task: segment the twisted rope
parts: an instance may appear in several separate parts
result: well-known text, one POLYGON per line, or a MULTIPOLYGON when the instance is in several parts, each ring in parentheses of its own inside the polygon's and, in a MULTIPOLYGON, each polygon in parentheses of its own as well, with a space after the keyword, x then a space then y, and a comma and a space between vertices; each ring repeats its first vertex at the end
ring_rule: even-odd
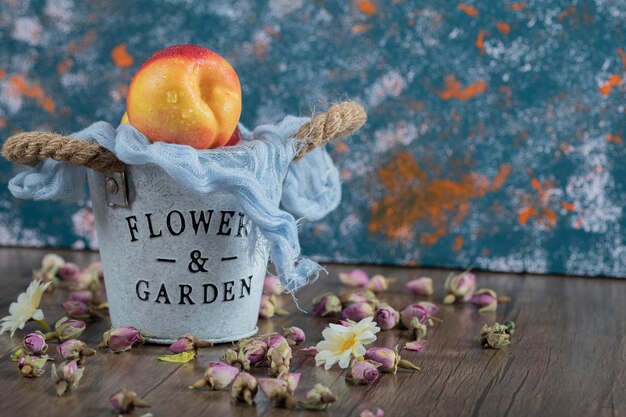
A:
MULTIPOLYGON (((125 170, 126 164, 119 160, 112 152, 97 144, 53 133, 41 132, 22 132, 9 137, 3 145, 2 154, 8 160, 25 165, 33 166, 42 160, 49 158, 60 161, 83 166, 102 173, 121 172, 125 170)), ((346 136, 359 129, 366 121, 366 113, 361 106, 353 102, 343 102, 332 105, 326 112, 318 114, 309 122, 301 127, 294 137, 302 141, 303 145, 296 156, 297 160, 316 147, 327 143, 339 137, 346 136)))

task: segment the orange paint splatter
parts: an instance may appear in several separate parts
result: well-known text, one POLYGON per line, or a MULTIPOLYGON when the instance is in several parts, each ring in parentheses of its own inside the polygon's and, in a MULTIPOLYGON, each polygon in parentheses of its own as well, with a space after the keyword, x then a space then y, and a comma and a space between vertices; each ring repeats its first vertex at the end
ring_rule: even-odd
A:
POLYGON ((608 134, 606 139, 607 139, 608 142, 612 142, 618 144, 618 145, 622 145, 623 144, 623 140, 620 136, 609 134, 608 134))
POLYGON ((81 53, 95 41, 97 37, 96 31, 92 29, 85 33, 85 34, 80 42, 73 42, 68 45, 68 50, 70 54, 76 54, 81 53))
POLYGON ((570 5, 558 16, 558 20, 561 21, 565 19, 567 17, 571 15, 576 15, 577 13, 575 6, 571 5, 570 5))
POLYGON ((458 252, 462 249, 464 244, 464 240, 462 236, 456 236, 454 240, 452 245, 452 249, 454 252, 458 252))
POLYGON ((601 94, 606 95, 610 95, 612 89, 617 86, 622 85, 623 81, 622 77, 618 74, 612 74, 607 82, 601 86, 599 90, 601 94))
POLYGON ((111 57, 113 61, 116 66, 124 68, 132 66, 134 62, 133 56, 128 53, 126 44, 120 44, 113 49, 111 53, 111 57))
POLYGON ((25 79, 18 75, 13 75, 9 80, 10 84, 17 93, 22 95, 25 97, 34 99, 43 109, 51 113, 55 111, 56 106, 52 98, 46 96, 42 87, 30 83, 25 79))
POLYGON ((536 211, 534 207, 527 207, 518 211, 518 220, 519 224, 524 225, 526 225, 530 219, 536 215, 536 211))
POLYGON ((377 9, 375 3, 371 0, 358 0, 357 6, 359 11, 364 14, 370 16, 376 15, 377 11, 377 9))
POLYGON ((527 4, 524 2, 519 2, 511 5, 511 9, 516 12, 522 11, 522 10, 526 8, 527 4))
POLYGON ((0 117, 0 129, 5 128, 7 125, 7 120, 4 118, 0 117))
POLYGON ((474 7, 466 4, 464 3, 458 3, 457 8, 465 13, 470 16, 475 17, 479 15, 479 11, 474 7))
POLYGON ((495 191, 501 187, 510 170, 510 165, 502 166, 493 181, 475 173, 466 174, 458 182, 444 178, 430 178, 428 173, 420 167, 412 155, 408 153, 402 152, 397 154, 396 159, 379 169, 377 180, 385 191, 384 197, 372 203, 369 227, 370 233, 382 233, 388 238, 404 242, 413 238, 415 224, 428 225, 433 229, 421 233, 419 237, 421 243, 425 245, 433 245, 450 230, 457 228, 471 212, 471 201, 482 197, 487 193, 495 191))
POLYGON ((64 60, 57 65, 57 72, 60 74, 64 74, 71 70, 73 66, 73 60, 68 58, 64 60))
POLYGON ((352 27, 351 32, 353 34, 358 34, 363 33, 369 31, 372 27, 372 25, 370 24, 357 24, 352 27))
POLYGON ((487 84, 484 80, 479 80, 467 87, 462 88, 460 83, 453 74, 446 77, 444 90, 438 94, 443 100, 449 100, 454 98, 460 100, 467 100, 483 94, 487 91, 487 84))
POLYGON ((625 71, 626 69, 626 51, 625 51, 621 48, 617 48, 617 53, 619 54, 621 61, 622 66, 625 71))
POLYGON ((334 150, 339 153, 344 153, 348 151, 348 146, 344 143, 346 142, 338 141, 336 142, 334 142, 334 150))
POLYGON ((574 203, 568 202, 562 202, 561 207, 567 211, 569 212, 573 212, 574 211, 576 207, 574 203))
POLYGON ((0 69, 0 79, 4 79, 6 75, 6 71, 2 69, 0 69))
POLYGON ((507 35, 510 33, 510 25, 504 22, 498 22, 497 24, 496 22, 496 27, 502 34, 507 35))
POLYGON ((544 211, 545 218, 547 222, 547 225, 551 227, 555 225, 557 220, 557 216, 553 210, 547 207, 544 211))
POLYGON ((479 31, 475 42, 475 46, 479 49, 480 53, 483 54, 485 53, 484 45, 484 41, 485 37, 490 33, 486 30, 482 30, 480 31, 479 31))

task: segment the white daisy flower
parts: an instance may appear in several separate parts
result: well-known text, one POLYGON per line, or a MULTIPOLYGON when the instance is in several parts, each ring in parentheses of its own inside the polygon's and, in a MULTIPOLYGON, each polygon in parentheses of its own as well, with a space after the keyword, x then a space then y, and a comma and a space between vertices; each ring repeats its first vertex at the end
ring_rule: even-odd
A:
POLYGON ((316 366, 324 365, 325 370, 329 369, 337 362, 340 367, 346 369, 349 365, 352 357, 359 358, 363 356, 366 352, 364 345, 370 344, 376 340, 375 334, 381 330, 373 321, 373 317, 366 317, 357 323, 353 322, 346 326, 335 324, 330 324, 322 333, 324 339, 316 345, 317 353, 315 357, 316 362, 316 366))
POLYGON ((42 295, 51 282, 43 283, 38 280, 31 282, 26 291, 19 295, 16 302, 11 303, 9 310, 10 315, 0 319, 0 334, 11 330, 11 337, 18 328, 22 329, 27 321, 31 319, 38 321, 43 320, 44 316, 43 312, 39 307, 42 295))

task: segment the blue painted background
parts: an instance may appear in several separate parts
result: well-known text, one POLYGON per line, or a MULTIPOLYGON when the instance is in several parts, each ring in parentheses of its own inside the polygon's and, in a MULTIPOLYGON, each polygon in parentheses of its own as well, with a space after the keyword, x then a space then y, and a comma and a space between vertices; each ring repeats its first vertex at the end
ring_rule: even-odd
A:
MULTIPOLYGON (((197 43, 226 56, 240 76, 244 96, 242 120, 248 126, 277 121, 287 114, 305 114, 347 97, 366 105, 370 121, 360 133, 331 148, 342 174, 344 198, 340 208, 319 223, 302 225, 303 252, 325 260, 486 268, 495 270, 626 276, 625 206, 626 72, 626 1, 485 1, 481 2, 401 1, 306 2, 302 0, 186 1, 89 1, 67 0, 29 1, 1 0, 0 7, 0 134, 3 138, 19 130, 45 129, 65 133, 79 130, 99 119, 117 123, 124 111, 127 85, 138 66, 156 50, 175 43, 197 43)), ((79 205, 15 200, 3 186, 0 190, 0 245, 97 247, 88 201, 79 205)), ((18 168, 0 161, 0 180, 4 185, 18 168)))

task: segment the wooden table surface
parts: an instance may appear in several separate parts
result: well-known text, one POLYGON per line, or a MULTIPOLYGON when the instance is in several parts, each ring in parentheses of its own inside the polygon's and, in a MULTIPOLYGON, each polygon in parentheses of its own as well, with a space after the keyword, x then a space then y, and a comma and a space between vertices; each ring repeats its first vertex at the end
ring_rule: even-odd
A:
MULTIPOLYGON (((48 370, 44 376, 33 379, 21 378, 9 357, 10 351, 21 343, 21 337, 0 336, 0 400, 2 416, 104 416, 114 414, 107 397, 120 387, 134 390, 153 406, 135 412, 136 417, 149 411, 155 416, 357 416, 365 408, 381 407, 388 416, 626 416, 626 280, 482 273, 477 274, 479 287, 489 287, 513 300, 499 307, 497 313, 479 314, 472 306, 444 306, 438 316, 444 320, 429 332, 427 350, 422 353, 403 352, 403 356, 422 367, 420 374, 400 370, 397 375, 385 374, 371 386, 346 385, 343 371, 336 369, 328 371, 314 367, 314 358, 295 353, 291 371, 300 371, 303 375, 296 395, 300 396, 317 382, 327 385, 340 399, 325 412, 274 410, 261 392, 256 396, 256 407, 231 403, 228 392, 192 392, 186 387, 201 376, 208 362, 219 359, 227 344, 201 350, 197 360, 185 365, 159 362, 156 357, 167 352, 164 346, 145 345, 119 355, 101 351, 87 361, 84 377, 78 390, 72 394, 57 398, 48 370), (478 334, 483 324, 514 319, 518 327, 512 345, 501 350, 490 350, 479 347, 478 334)), ((37 267, 46 250, 0 248, 0 316, 7 314, 9 305, 30 282, 32 269, 37 267)), ((435 281, 435 303, 442 299, 445 270, 376 267, 364 267, 370 274, 377 273, 396 277, 398 281, 380 297, 398 309, 416 299, 404 289, 403 283, 410 277, 430 275, 435 281)), ((290 325, 302 326, 308 337, 305 347, 317 343, 323 329, 330 320, 315 318, 298 311, 286 295, 284 299, 289 316, 260 321, 261 333, 276 331, 290 325)), ((341 292, 343 288, 337 278, 337 272, 351 270, 351 265, 328 265, 329 276, 298 293, 303 307, 308 308, 314 296, 327 291, 341 292)), ((66 294, 61 290, 44 297, 42 304, 50 323, 63 315, 59 305, 66 294)), ((110 323, 101 321, 89 325, 82 339, 92 346, 97 345, 110 323)), ((59 251, 64 258, 83 266, 99 257, 96 253, 59 251)), ((397 330, 380 333, 375 345, 391 347, 405 340, 397 330)))

